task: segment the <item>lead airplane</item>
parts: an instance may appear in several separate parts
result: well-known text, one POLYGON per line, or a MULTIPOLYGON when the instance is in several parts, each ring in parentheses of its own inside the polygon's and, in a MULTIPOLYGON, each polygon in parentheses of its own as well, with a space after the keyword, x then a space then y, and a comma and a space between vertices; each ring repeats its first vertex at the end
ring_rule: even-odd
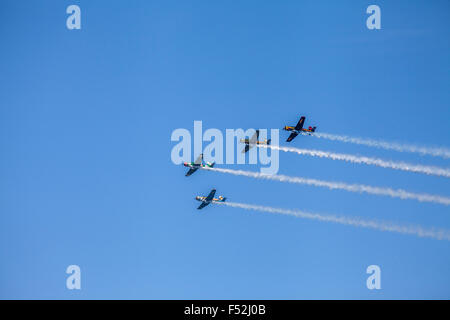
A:
POLYGON ((196 196, 195 199, 202 202, 198 208, 196 209, 201 209, 210 204, 210 203, 219 202, 223 202, 227 199, 225 197, 219 196, 218 198, 214 198, 215 192, 216 194, 216 189, 212 189, 208 196, 196 196))
POLYGON ((316 128, 315 126, 313 127, 309 126, 308 129, 304 129, 303 127, 305 119, 305 118, 306 117, 302 116, 295 127, 289 126, 285 126, 283 129, 287 131, 291 131, 291 133, 289 136, 286 141, 289 142, 293 140, 298 134, 310 134, 315 132, 316 128))
POLYGON ((200 168, 204 168, 206 167, 210 168, 214 167, 215 162, 206 162, 206 164, 203 164, 203 154, 200 154, 194 162, 184 162, 183 165, 190 168, 188 172, 187 172, 185 176, 190 176, 200 168))
POLYGON ((241 139, 240 142, 245 144, 245 148, 242 151, 242 153, 245 153, 256 144, 270 145, 271 139, 266 139, 263 141, 258 141, 259 135, 259 130, 256 130, 256 131, 253 136, 249 139, 241 139))

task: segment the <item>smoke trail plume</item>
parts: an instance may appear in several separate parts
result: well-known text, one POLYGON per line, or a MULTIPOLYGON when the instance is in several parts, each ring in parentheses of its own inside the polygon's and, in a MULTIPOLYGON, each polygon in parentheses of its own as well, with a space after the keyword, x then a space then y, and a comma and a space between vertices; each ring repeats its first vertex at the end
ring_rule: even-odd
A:
POLYGON ((338 160, 361 164, 372 165, 380 167, 411 172, 421 173, 423 174, 440 176, 450 178, 450 170, 446 168, 405 163, 406 162, 398 162, 362 156, 358 156, 347 154, 336 153, 325 151, 288 147, 284 147, 272 145, 257 145, 258 147, 275 149, 280 151, 296 153, 302 155, 306 155, 323 158, 328 158, 334 160, 338 160))
POLYGON ((318 138, 322 138, 334 141, 338 141, 342 142, 368 146, 383 149, 390 150, 394 150, 399 152, 403 152, 418 153, 422 155, 428 155, 438 157, 446 158, 450 158, 450 149, 442 147, 430 147, 418 146, 407 144, 403 144, 365 138, 353 137, 348 136, 344 135, 340 135, 325 133, 315 133, 311 135, 318 138))
POLYGON ((217 172, 260 179, 272 180, 282 182, 309 185, 319 187, 324 187, 332 190, 336 189, 359 193, 366 193, 375 195, 388 196, 395 198, 416 200, 422 202, 428 202, 446 205, 450 205, 450 198, 443 196, 421 193, 414 193, 401 189, 396 189, 358 184, 348 184, 341 182, 326 181, 322 180, 299 177, 294 177, 283 175, 271 175, 258 172, 217 168, 210 168, 206 167, 203 169, 217 172))
POLYGON ((420 237, 427 237, 442 240, 450 241, 450 230, 440 229, 426 229, 421 226, 405 225, 398 225, 391 222, 370 220, 365 220, 361 218, 319 214, 296 210, 292 210, 276 208, 271 207, 229 202, 217 202, 217 204, 225 205, 231 207, 257 211, 290 215, 301 218, 337 223, 357 227, 369 228, 381 231, 386 231, 414 235, 420 237))

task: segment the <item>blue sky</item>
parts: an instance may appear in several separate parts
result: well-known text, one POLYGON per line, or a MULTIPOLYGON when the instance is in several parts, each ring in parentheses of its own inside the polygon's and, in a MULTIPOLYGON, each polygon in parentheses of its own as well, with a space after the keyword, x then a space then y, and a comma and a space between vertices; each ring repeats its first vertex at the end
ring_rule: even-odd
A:
MULTIPOLYGON (((295 123, 300 115, 307 115, 307 125, 316 124, 319 131, 437 146, 449 146, 449 79, 450 16, 449 1, 243 1, 239 3, 211 1, 2 1, 0 11, 0 150, 0 298, 65 299, 381 299, 450 298, 449 242, 217 206, 198 211, 194 196, 207 193, 213 186, 231 201, 449 228, 449 210, 446 206, 252 179, 202 171, 186 179, 185 168, 171 163, 171 132, 178 128, 193 129, 193 120, 203 120, 203 128, 278 128, 295 123), (82 290, 67 290, 65 269, 72 264, 81 266, 82 290), (66 29, 66 8, 73 3, 81 6, 82 30, 66 29), (372 3, 381 6, 381 30, 367 30, 365 9, 372 3), (373 264, 381 266, 381 290, 366 289, 366 267, 373 264)), ((281 153, 279 174, 391 187, 450 196, 449 182, 443 178, 281 153)), ((291 145, 448 167, 448 160, 380 150, 299 136, 291 145)), ((259 165, 246 165, 245 170, 259 170, 259 165)), ((288 134, 280 131, 281 145, 288 134)))

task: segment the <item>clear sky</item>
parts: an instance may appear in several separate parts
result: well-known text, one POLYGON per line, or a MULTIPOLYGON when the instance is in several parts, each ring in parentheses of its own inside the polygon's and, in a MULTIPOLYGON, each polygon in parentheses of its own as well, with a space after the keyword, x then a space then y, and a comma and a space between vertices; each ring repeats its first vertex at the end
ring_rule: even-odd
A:
MULTIPOLYGON (((0 3, 0 298, 123 299, 383 299, 450 298, 449 242, 212 205, 199 212, 194 196, 206 194, 212 187, 231 201, 432 226, 450 229, 449 208, 441 205, 232 176, 202 171, 186 179, 186 168, 171 163, 171 132, 178 128, 193 129, 193 120, 203 120, 203 128, 278 128, 296 123, 300 114, 307 117, 306 125, 317 125, 319 131, 436 146, 449 146, 450 93, 449 89, 450 5, 448 1, 59 1, 10 1, 0 3), (81 267, 82 290, 66 290, 66 267, 73 264, 81 267), (381 7, 381 30, 366 29, 366 8, 372 3, 381 7), (81 30, 66 29, 66 8, 73 3, 81 7, 81 30), (366 268, 373 263, 381 268, 381 290, 366 289, 366 268)), ((449 179, 296 155, 281 153, 279 174, 391 187, 450 196, 449 179)), ((336 151, 445 167, 450 167, 447 160, 298 136, 292 146, 336 151)), ((221 167, 259 171, 259 165, 217 165, 221 167)), ((280 144, 285 146, 286 132, 280 132, 280 144)))

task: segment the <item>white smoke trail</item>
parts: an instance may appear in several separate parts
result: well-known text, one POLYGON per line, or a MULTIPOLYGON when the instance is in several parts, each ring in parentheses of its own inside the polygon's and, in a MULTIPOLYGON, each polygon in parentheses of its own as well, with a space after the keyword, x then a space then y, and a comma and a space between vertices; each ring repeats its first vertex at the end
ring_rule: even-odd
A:
POLYGON ((379 167, 388 168, 405 171, 440 176, 448 178, 450 177, 450 170, 446 168, 405 163, 406 162, 398 162, 362 156, 358 156, 347 154, 336 153, 325 151, 288 147, 284 147, 272 145, 257 145, 258 147, 269 148, 286 152, 291 152, 303 155, 307 155, 316 157, 327 158, 334 160, 340 160, 355 163, 370 165, 374 165, 379 167))
POLYGON ((420 237, 427 237, 442 240, 450 241, 450 230, 440 229, 426 229, 421 226, 405 225, 398 225, 391 222, 384 221, 366 220, 361 218, 319 214, 296 210, 292 210, 276 208, 271 207, 229 202, 215 202, 218 204, 225 205, 231 207, 240 208, 250 210, 281 214, 290 215, 297 217, 327 222, 331 222, 359 227, 375 229, 381 231, 386 231, 414 235, 420 237))
POLYGON ((348 136, 344 135, 340 135, 325 133, 315 133, 311 135, 313 136, 330 140, 368 146, 383 149, 390 150, 394 150, 399 152, 403 152, 418 153, 422 155, 428 155, 438 157, 446 158, 450 158, 450 149, 443 147, 430 147, 418 146, 407 144, 403 144, 365 138, 353 137, 348 136))
POLYGON ((205 167, 204 169, 217 172, 260 179, 275 180, 275 181, 302 184, 332 189, 338 189, 353 192, 387 196, 395 198, 416 200, 422 202, 431 202, 446 205, 450 205, 450 198, 442 196, 423 193, 413 193, 405 190, 388 188, 357 184, 348 184, 341 182, 337 182, 320 180, 300 177, 292 177, 284 175, 272 175, 249 171, 205 167))

